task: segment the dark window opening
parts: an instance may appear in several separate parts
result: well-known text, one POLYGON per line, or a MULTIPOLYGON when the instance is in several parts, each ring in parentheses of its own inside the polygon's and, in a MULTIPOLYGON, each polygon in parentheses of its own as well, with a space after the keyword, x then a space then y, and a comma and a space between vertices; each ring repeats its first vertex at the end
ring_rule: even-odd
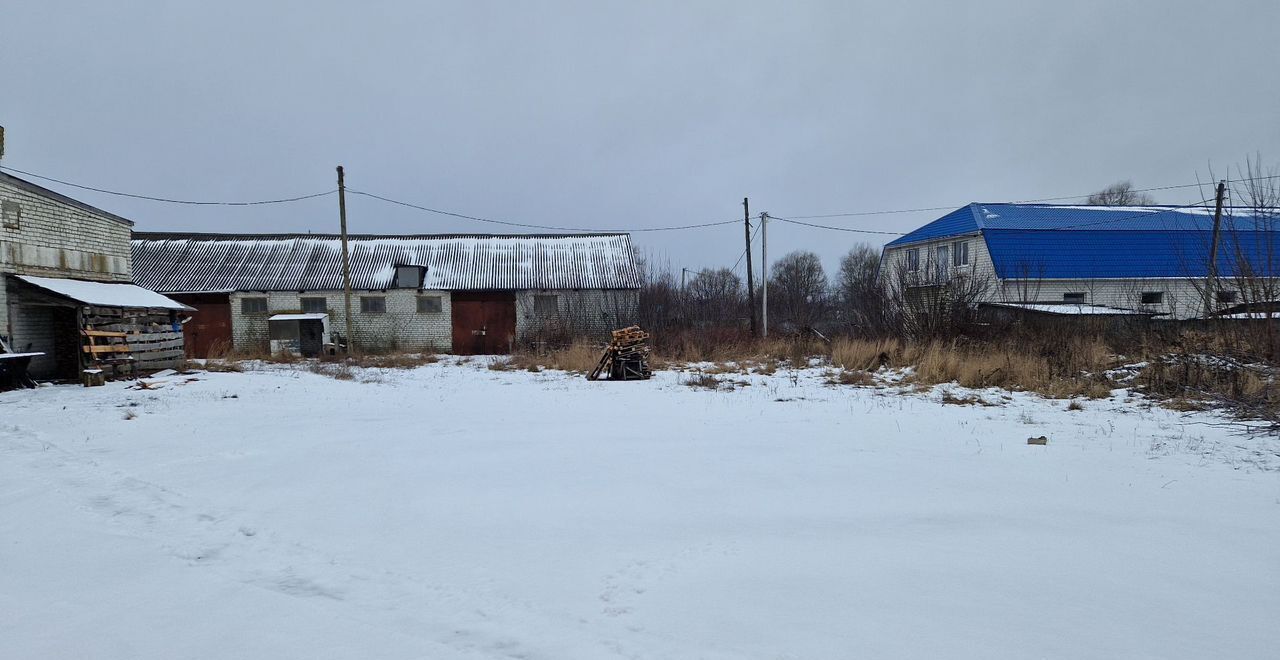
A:
POLYGON ((1082 304, 1086 302, 1087 293, 1077 292, 1068 292, 1063 294, 1063 302, 1069 303, 1082 304))
POLYGON ((1143 292, 1141 295, 1141 304, 1148 305, 1161 304, 1163 301, 1163 292, 1143 292))
POLYGON ((243 314, 263 314, 268 312, 268 302, 266 297, 253 297, 251 298, 241 298, 241 310, 243 314))
POLYGON ((1229 291, 1221 290, 1216 292, 1216 299, 1218 303, 1236 303, 1238 299, 1238 291, 1229 291))
POLYGON ((537 316, 542 317, 550 317, 558 314, 558 296, 554 295, 534 295, 534 311, 537 316))
POLYGON ((421 296, 417 298, 417 313, 438 313, 442 311, 442 296, 421 296))
POLYGON ((327 313, 327 302, 326 298, 320 297, 304 297, 300 299, 302 313, 327 313))
POLYGON ((422 283, 422 268, 418 266, 397 266, 395 277, 395 288, 419 288, 422 283))
POLYGON ((4 200, 0 205, 0 217, 2 217, 3 227, 6 229, 20 229, 21 223, 21 206, 16 202, 8 200, 4 200))
POLYGON ((360 312, 370 314, 380 314, 386 312, 386 301, 385 297, 377 296, 362 296, 360 299, 360 312))

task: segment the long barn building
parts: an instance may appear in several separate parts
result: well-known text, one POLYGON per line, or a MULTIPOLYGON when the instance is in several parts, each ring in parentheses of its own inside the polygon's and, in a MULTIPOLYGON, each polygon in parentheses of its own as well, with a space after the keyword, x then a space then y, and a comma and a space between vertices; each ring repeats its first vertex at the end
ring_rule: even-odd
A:
MULTIPOLYGON (((608 330, 635 321, 641 277, 628 234, 583 235, 354 235, 349 238, 353 344, 362 351, 428 351, 480 354, 508 353, 516 344, 561 340, 573 336, 604 336, 608 330)), ((346 329, 341 240, 337 235, 295 234, 234 235, 179 233, 135 233, 132 243, 133 275, 136 282, 197 308, 185 331, 189 356, 202 357, 230 348, 243 351, 268 350, 275 326, 270 319, 323 319, 326 342, 346 329)))

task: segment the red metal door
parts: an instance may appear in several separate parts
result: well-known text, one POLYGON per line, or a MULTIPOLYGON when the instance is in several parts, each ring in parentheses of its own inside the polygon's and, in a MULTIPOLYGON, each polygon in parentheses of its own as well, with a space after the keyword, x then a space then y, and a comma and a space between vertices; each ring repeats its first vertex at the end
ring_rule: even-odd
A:
POLYGON ((515 334, 515 294, 495 292, 454 292, 451 297, 453 349, 454 353, 476 355, 509 353, 515 334))
POLYGON ((184 341, 187 358, 208 358, 211 352, 216 353, 229 350, 232 344, 231 313, 229 298, 226 294, 188 294, 186 295, 170 295, 171 298, 195 308, 190 320, 183 325, 184 341))

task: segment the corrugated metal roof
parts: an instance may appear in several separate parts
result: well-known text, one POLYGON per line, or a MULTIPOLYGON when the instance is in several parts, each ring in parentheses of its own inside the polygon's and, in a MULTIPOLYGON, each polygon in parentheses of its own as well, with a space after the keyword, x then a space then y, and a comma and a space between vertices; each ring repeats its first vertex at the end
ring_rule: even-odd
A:
MULTIPOLYGON (((396 266, 425 266, 423 288, 449 290, 594 289, 639 289, 641 279, 628 234, 591 234, 585 235, 354 235, 349 237, 352 288, 364 290, 392 289, 396 266)), ((269 291, 342 290, 342 243, 337 235, 291 234, 250 235, 135 233, 132 248, 134 280, 140 284, 162 292, 216 291, 269 291)))
POLYGON ((972 205, 968 205, 950 213, 888 243, 885 247, 893 247, 940 238, 952 236, 959 236, 978 232, 980 227, 974 215, 972 205))
MULTIPOLYGON (((1030 204, 974 204, 968 205, 888 244, 889 247, 981 232, 999 278, 1074 279, 1206 277, 1213 224, 1213 209, 1166 207, 1114 207, 1030 204)), ((1280 217, 1255 217, 1249 209, 1233 208, 1224 211, 1217 263, 1219 276, 1230 277, 1243 275, 1280 276, 1280 217)))
MULTIPOLYGON (((1120 207, 1075 205, 985 203, 971 203, 888 243, 887 248, 941 238, 971 234, 986 230, 1120 231, 1212 231, 1213 208, 1164 206, 1120 207)), ((1280 217, 1255 219, 1252 210, 1238 207, 1224 209, 1223 228, 1239 231, 1275 231, 1280 223, 1280 217)))

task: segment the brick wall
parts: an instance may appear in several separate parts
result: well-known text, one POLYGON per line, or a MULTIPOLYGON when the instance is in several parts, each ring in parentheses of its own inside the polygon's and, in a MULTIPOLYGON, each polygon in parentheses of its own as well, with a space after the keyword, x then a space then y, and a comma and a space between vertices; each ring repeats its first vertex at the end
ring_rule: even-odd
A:
MULTIPOLYGON (((130 225, 106 214, 96 213, 62 201, 46 197, 4 180, 0 180, 0 206, 8 210, 4 214, 6 222, 0 222, 0 272, 39 276, 76 278, 112 282, 131 282, 130 225), (18 211, 15 226, 11 226, 15 218, 14 210, 18 211)), ((20 339, 14 326, 16 310, 0 282, 0 334, 20 339)))
POLYGON ((587 337, 599 340, 608 339, 611 330, 635 324, 638 311, 638 290, 614 290, 588 289, 584 290, 528 290, 516 292, 517 330, 517 341, 524 343, 536 341, 543 336, 564 333, 574 337, 587 337), (538 313, 537 296, 555 296, 557 309, 556 314, 551 317, 538 313))
MULTIPOLYGON (((448 352, 452 350, 452 333, 450 295, 447 291, 417 291, 410 288, 384 291, 356 291, 352 293, 353 330, 355 343, 360 350, 371 351, 403 350, 410 351, 448 352), (362 313, 360 300, 362 296, 385 297, 386 313, 362 313), (418 296, 437 296, 441 298, 441 311, 418 313, 417 307, 418 296)), ((326 298, 329 317, 328 330, 345 334, 344 294, 341 290, 320 292, 276 292, 260 293, 244 292, 231 294, 233 345, 237 350, 250 351, 265 348, 269 341, 268 317, 273 314, 302 312, 301 298, 326 298), (245 298, 264 298, 268 301, 268 313, 244 314, 241 300, 245 298)))
MULTIPOLYGON (((394 290, 352 293, 353 329, 357 346, 366 351, 396 350, 452 352, 452 320, 450 291, 394 290), (360 305, 361 296, 385 296, 386 313, 362 313, 360 305), (417 312, 417 298, 424 295, 441 297, 441 312, 417 312)), ((638 292, 633 290, 531 290, 515 292, 517 337, 520 342, 535 341, 545 334, 567 331, 576 336, 588 336, 595 339, 607 339, 609 331, 635 323, 638 304, 638 292), (551 317, 539 316, 535 296, 555 295, 558 311, 551 317)), ((273 314, 302 312, 302 298, 322 297, 326 299, 329 317, 328 330, 345 333, 343 292, 339 291, 319 292, 239 292, 230 295, 234 348, 243 351, 265 350, 269 342, 268 317, 273 314), (267 312, 244 314, 242 301, 246 298, 267 298, 267 312)))

